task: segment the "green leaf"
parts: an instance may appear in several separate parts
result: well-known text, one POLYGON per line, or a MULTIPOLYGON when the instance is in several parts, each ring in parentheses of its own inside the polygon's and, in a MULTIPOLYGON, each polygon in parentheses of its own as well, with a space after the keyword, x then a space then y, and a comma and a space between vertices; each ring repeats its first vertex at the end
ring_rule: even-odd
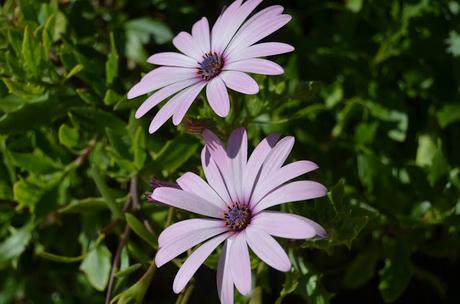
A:
POLYGON ((148 43, 151 36, 157 44, 163 44, 170 41, 173 37, 173 33, 169 27, 159 21, 148 18, 138 18, 125 23, 126 38, 125 51, 127 57, 138 62, 144 62, 147 56, 146 52, 143 48, 143 45, 148 43))
POLYGON ((0 245, 0 269, 2 269, 10 264, 13 260, 18 258, 24 251, 30 240, 32 236, 31 231, 32 233, 33 225, 29 223, 18 229, 13 230, 10 236, 5 239, 0 245))
POLYGON ((438 122, 441 127, 444 128, 448 126, 453 123, 460 121, 460 105, 458 104, 446 104, 438 111, 436 115, 437 115, 438 122))
POLYGON ((2 79, 11 94, 27 99, 29 99, 32 97, 40 95, 44 93, 44 87, 27 82, 27 83, 20 82, 11 78, 4 78, 6 77, 2 78, 2 79))
POLYGON ((123 270, 116 272, 115 275, 118 278, 126 276, 136 271, 142 267, 142 264, 138 263, 131 265, 123 270))
POLYGON ((347 268, 345 275, 343 279, 343 283, 345 287, 351 289, 355 289, 360 287, 367 283, 375 274, 376 270, 376 266, 379 258, 379 252, 372 248, 370 248, 358 254, 353 260, 347 268))
POLYGON ((20 209, 26 207, 33 211, 36 205, 43 195, 45 191, 36 185, 31 183, 24 179, 21 179, 14 183, 13 190, 13 194, 14 200, 18 202, 19 204, 18 208, 20 209))
POLYGON ((408 250, 402 241, 398 241, 394 248, 392 256, 385 259, 385 266, 379 273, 380 278, 379 289, 385 302, 389 303, 395 301, 404 291, 408 285, 412 276, 413 271, 408 250))
POLYGON ((183 136, 179 136, 174 139, 170 140, 166 143, 161 151, 156 155, 154 155, 155 164, 161 164, 161 168, 164 174, 167 175, 175 171, 181 166, 191 157, 195 154, 199 146, 196 142, 191 140, 190 137, 183 136))
POLYGON ((336 213, 343 213, 344 211, 343 203, 344 191, 345 180, 341 179, 329 192, 328 195, 336 213))
POLYGON ((46 155, 40 150, 36 150, 32 153, 21 153, 11 152, 9 153, 15 165, 16 166, 24 170, 39 174, 46 174, 54 172, 60 169, 62 169, 62 165, 54 161, 46 155))
POLYGON ((144 226, 135 216, 129 213, 126 213, 125 216, 127 222, 130 228, 140 237, 150 245, 154 248, 158 248, 158 246, 155 238, 144 226))
POLYGON ((155 263, 152 262, 149 267, 140 280, 130 287, 114 297, 110 302, 110 304, 115 304, 113 303, 122 304, 127 304, 131 303, 142 304, 146 292, 151 283, 154 274, 156 269, 155 263))
POLYGON ((448 44, 447 52, 451 54, 455 57, 456 57, 460 56, 460 34, 459 34, 455 31, 450 31, 449 36, 446 40, 447 46, 448 44))
POLYGON ((56 119, 66 115, 67 109, 78 104, 79 100, 74 96, 52 96, 44 95, 44 99, 39 102, 35 102, 21 108, 17 111, 5 114, 0 118, 0 134, 19 133, 38 128, 39 126, 48 125, 56 119))
POLYGON ((30 26, 26 26, 24 30, 22 46, 21 51, 24 66, 28 72, 32 76, 37 76, 40 68, 41 56, 41 49, 39 43, 36 41, 34 36, 29 27, 30 26))
POLYGON ((138 170, 141 170, 143 167, 147 158, 147 154, 145 150, 145 140, 146 142, 145 134, 144 130, 140 127, 138 127, 135 133, 131 147, 133 151, 134 157, 134 164, 138 170))
POLYGON ((77 146, 78 144, 79 138, 79 134, 77 129, 72 128, 65 124, 64 124, 60 126, 58 133, 58 137, 60 144, 61 144, 69 148, 73 148, 77 146))
POLYGON ((65 75, 65 79, 69 79, 74 76, 85 68, 84 67, 82 64, 78 64, 76 65, 65 75))
POLYGON ((108 112, 98 109, 87 107, 75 107, 70 109, 70 111, 72 114, 72 118, 76 120, 81 127, 90 130, 96 130, 104 134, 107 127, 118 134, 127 134, 126 125, 121 119, 114 115, 108 112))
POLYGON ((100 291, 104 291, 108 283, 109 278, 111 269, 111 259, 112 255, 105 245, 101 244, 91 251, 87 255, 80 266, 80 270, 84 272, 88 280, 93 287, 100 291))
POLYGON ((105 67, 106 71, 106 84, 111 85, 116 77, 118 76, 118 66, 119 56, 116 48, 114 36, 113 32, 111 32, 110 35, 110 40, 111 50, 108 56, 105 67))

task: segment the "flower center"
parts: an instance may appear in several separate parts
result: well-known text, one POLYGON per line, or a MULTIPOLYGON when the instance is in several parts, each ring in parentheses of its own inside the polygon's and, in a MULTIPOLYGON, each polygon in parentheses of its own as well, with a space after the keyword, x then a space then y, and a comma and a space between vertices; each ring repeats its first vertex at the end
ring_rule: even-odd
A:
POLYGON ((231 230, 236 231, 240 231, 247 227, 251 220, 251 211, 247 205, 243 205, 236 202, 233 206, 229 206, 227 211, 224 216, 226 224, 231 230))
POLYGON ((198 69, 198 75, 204 80, 209 80, 213 78, 218 75, 221 71, 223 67, 224 63, 224 61, 223 57, 219 55, 215 52, 211 52, 206 54, 203 56, 203 60, 200 64, 199 62, 200 67, 198 69))

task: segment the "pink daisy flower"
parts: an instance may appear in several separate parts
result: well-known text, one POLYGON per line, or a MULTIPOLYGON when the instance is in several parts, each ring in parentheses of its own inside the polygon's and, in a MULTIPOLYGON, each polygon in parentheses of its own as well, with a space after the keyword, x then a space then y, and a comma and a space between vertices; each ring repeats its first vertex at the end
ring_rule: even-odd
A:
POLYGON ((217 115, 224 117, 229 113, 230 103, 227 87, 233 90, 246 94, 257 94, 259 87, 255 80, 246 73, 253 73, 267 75, 278 75, 284 72, 282 67, 270 60, 258 58, 294 51, 293 47, 287 44, 274 42, 256 43, 279 29, 291 20, 291 16, 282 13, 284 8, 277 5, 266 8, 245 21, 251 13, 262 0, 236 0, 220 15, 210 32, 208 20, 204 17, 194 24, 191 34, 184 32, 179 33, 173 40, 173 44, 182 53, 174 52, 166 52, 154 54, 149 58, 147 62, 162 66, 146 74, 128 93, 128 98, 131 99, 150 92, 154 92, 139 108, 136 113, 136 118, 140 118, 166 98, 173 96, 156 114, 149 127, 149 132, 154 134, 171 116, 175 126, 180 123, 194 100, 205 87, 208 102, 217 115))
POLYGON ((235 130, 231 135, 226 146, 211 131, 205 130, 203 136, 206 143, 201 155, 203 169, 207 182, 194 173, 187 172, 176 181, 180 188, 160 187, 155 189, 150 197, 154 200, 175 207, 209 217, 211 219, 197 218, 181 221, 166 228, 158 238, 159 248, 154 261, 159 267, 196 245, 206 241, 189 256, 176 275, 173 285, 174 292, 180 293, 200 266, 219 244, 225 242, 219 261, 217 273, 217 284, 221 303, 233 303, 234 285, 242 295, 248 295, 252 289, 250 262, 248 246, 265 263, 278 270, 286 272, 290 270, 291 264, 287 254, 273 237, 296 239, 306 239, 318 236, 323 237, 327 234, 320 225, 306 218, 297 215, 265 210, 271 207, 289 202, 302 201, 324 196, 328 190, 318 182, 304 180, 290 181, 319 167, 311 161, 299 161, 283 165, 293 147, 294 137, 287 136, 278 141, 279 135, 270 135, 258 145, 248 159, 247 136, 245 129, 241 128, 235 130))

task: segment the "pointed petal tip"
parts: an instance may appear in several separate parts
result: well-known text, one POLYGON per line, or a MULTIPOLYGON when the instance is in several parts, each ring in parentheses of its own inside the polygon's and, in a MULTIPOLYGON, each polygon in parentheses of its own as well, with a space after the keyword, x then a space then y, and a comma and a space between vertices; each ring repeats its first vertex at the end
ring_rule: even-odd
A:
POLYGON ((159 250, 156 255, 155 258, 155 264, 157 268, 159 268, 165 264, 166 262, 161 258, 161 254, 159 257, 159 255, 161 252, 161 250, 159 250))

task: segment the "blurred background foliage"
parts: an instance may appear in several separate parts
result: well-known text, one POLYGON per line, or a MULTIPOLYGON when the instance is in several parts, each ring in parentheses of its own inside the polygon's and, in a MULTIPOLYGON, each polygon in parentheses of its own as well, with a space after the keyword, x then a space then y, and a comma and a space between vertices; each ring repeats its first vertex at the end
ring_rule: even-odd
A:
POLYGON ((235 303, 385 303, 460 303, 460 260, 460 113, 459 92, 460 70, 460 5, 459 1, 403 0, 312 0, 266 1, 261 5, 282 4, 294 20, 270 40, 288 42, 296 47, 296 52, 275 59, 287 69, 284 77, 256 77, 262 88, 257 96, 234 95, 231 115, 224 121, 213 114, 202 97, 196 101, 184 124, 176 128, 169 122, 153 136, 147 133, 149 118, 134 120, 134 111, 144 98, 126 101, 126 92, 151 66, 145 62, 148 54, 172 49, 173 34, 190 28, 199 17, 206 16, 213 22, 228 1, 184 0, 80 0, 5 0, 0 10, 0 303, 103 303, 108 293, 117 303, 217 303, 215 272, 217 254, 212 255, 183 294, 177 296, 172 293, 172 280, 185 255, 157 270, 150 263, 157 247, 156 238, 165 225, 191 215, 150 204, 143 196, 152 177, 173 182, 183 171, 199 171, 200 138, 194 134, 198 120, 226 137, 234 126, 245 126, 249 131, 252 148, 264 136, 272 131, 295 135, 297 141, 291 159, 310 159, 322 167, 312 176, 330 189, 328 198, 283 206, 288 211, 307 216, 321 223, 329 232, 328 239, 303 242, 283 241, 295 266, 289 274, 278 273, 254 259, 255 288, 251 298, 236 296, 235 303))

